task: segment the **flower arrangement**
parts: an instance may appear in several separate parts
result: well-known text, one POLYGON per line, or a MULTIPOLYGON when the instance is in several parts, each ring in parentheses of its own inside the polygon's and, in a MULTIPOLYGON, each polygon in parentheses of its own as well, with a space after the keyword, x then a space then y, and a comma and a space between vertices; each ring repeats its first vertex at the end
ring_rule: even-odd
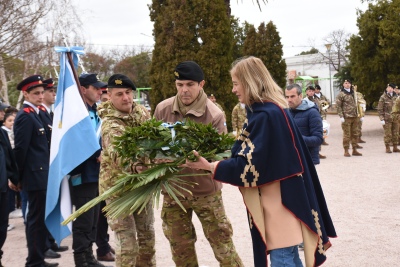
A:
MULTIPOLYGON (((86 204, 74 213, 61 224, 66 224, 102 201, 108 199, 113 199, 105 208, 106 216, 114 218, 126 216, 136 211, 140 213, 152 199, 158 208, 160 195, 162 190, 167 193, 184 209, 177 196, 183 196, 181 190, 191 193, 186 187, 193 187, 194 183, 181 179, 188 174, 180 173, 184 168, 180 166, 188 160, 196 161, 193 150, 197 151, 208 160, 219 160, 230 157, 230 150, 235 140, 231 135, 218 133, 211 124, 203 124, 188 120, 171 125, 155 119, 151 119, 136 127, 127 127, 123 135, 115 138, 115 149, 123 160, 123 165, 134 165, 143 169, 141 173, 122 173, 115 185, 96 198, 86 204)), ((204 172, 200 172, 189 176, 204 175, 204 172)))

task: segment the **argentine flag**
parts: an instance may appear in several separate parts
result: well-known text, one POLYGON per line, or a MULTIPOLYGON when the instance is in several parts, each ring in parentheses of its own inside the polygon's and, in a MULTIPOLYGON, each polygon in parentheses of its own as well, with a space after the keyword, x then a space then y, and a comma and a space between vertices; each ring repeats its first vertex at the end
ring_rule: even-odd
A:
POLYGON ((71 223, 66 226, 62 226, 61 222, 65 220, 71 213, 72 209, 68 181, 68 174, 76 167, 96 152, 100 147, 96 132, 92 125, 88 110, 80 95, 78 87, 74 77, 72 68, 68 60, 66 52, 70 52, 73 56, 74 65, 77 66, 77 54, 84 54, 83 49, 79 47, 56 47, 55 50, 61 52, 60 67, 60 71, 54 112, 51 147, 50 154, 50 163, 47 193, 45 217, 45 222, 48 229, 56 241, 59 246, 62 239, 71 234, 71 223))

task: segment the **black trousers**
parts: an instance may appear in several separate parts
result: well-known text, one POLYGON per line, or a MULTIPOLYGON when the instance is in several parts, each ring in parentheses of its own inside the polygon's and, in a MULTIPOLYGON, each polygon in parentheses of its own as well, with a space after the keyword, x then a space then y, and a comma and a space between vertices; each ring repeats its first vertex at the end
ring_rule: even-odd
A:
MULTIPOLYGON (((96 239, 97 225, 99 213, 99 204, 88 211, 79 216, 72 224, 72 234, 73 240, 72 247, 75 254, 84 252, 87 249, 92 246, 96 239)), ((72 204, 75 205, 76 211, 89 201, 95 198, 98 194, 98 183, 87 183, 75 186, 71 186, 71 194, 72 204)))
POLYGON ((25 266, 28 267, 44 266, 44 255, 46 244, 46 240, 48 236, 48 231, 45 225, 45 217, 46 195, 46 190, 42 190, 38 191, 27 191, 29 207, 27 216, 26 231, 26 235, 28 250, 28 255, 25 266))
POLYGON ((96 239, 97 251, 96 251, 98 256, 103 256, 110 252, 109 238, 108 231, 108 223, 104 213, 101 211, 106 205, 105 201, 101 201, 100 204, 99 211, 99 215, 97 227, 97 232, 96 239))
POLYGON ((8 213, 8 193, 7 191, 5 192, 0 192, 0 260, 2 257, 3 253, 2 248, 5 242, 7 235, 7 230, 9 218, 8 213))

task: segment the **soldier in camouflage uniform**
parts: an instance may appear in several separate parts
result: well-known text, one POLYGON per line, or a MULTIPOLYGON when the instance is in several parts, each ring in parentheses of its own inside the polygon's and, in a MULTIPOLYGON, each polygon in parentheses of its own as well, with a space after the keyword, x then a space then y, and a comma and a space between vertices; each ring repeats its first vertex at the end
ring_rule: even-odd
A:
POLYGON ((337 111, 341 121, 343 133, 343 137, 344 157, 350 157, 349 151, 350 143, 351 142, 353 150, 352 155, 357 156, 362 156, 362 154, 357 151, 357 140, 359 135, 358 132, 358 125, 359 121, 354 91, 351 87, 351 80, 345 80, 343 84, 343 88, 338 95, 336 99, 337 111))
POLYGON ((235 137, 238 138, 239 138, 243 125, 245 122, 247 114, 244 104, 239 103, 233 108, 232 113, 232 121, 233 135, 237 136, 235 137))
MULTIPOLYGON (((310 101, 314 102, 318 109, 321 117, 322 119, 324 115, 324 112, 321 107, 320 105, 320 101, 318 97, 316 96, 315 95, 315 89, 312 85, 308 85, 306 89, 306 97, 304 98, 308 98, 310 101)), ((320 153, 319 154, 319 158, 322 159, 326 159, 326 156, 320 153)), ((325 145, 329 145, 324 140, 323 142, 325 142, 325 145)), ((321 152, 321 145, 319 149, 321 152)))
MULTIPOLYGON (((321 101, 325 101, 329 103, 329 99, 324 95, 321 92, 321 87, 319 85, 315 85, 314 98, 318 99, 319 103, 321 103, 321 101)), ((326 120, 327 114, 327 110, 322 110, 322 107, 320 107, 320 113, 323 120, 326 120)), ((325 143, 325 140, 324 141, 325 143)))
POLYGON ((366 109, 364 97, 362 93, 358 91, 356 92, 357 98, 357 105, 363 110, 363 114, 360 116, 359 121, 360 119, 358 126, 358 134, 359 134, 358 138, 357 143, 365 143, 367 142, 361 139, 362 135, 362 126, 364 118, 365 111, 366 109))
MULTIPOLYGON (((195 267, 199 266, 195 248, 196 232, 192 221, 193 211, 197 215, 203 227, 203 231, 213 250, 215 257, 221 266, 231 267, 244 266, 236 250, 232 238, 233 231, 230 222, 225 213, 222 196, 222 184, 212 179, 211 174, 206 172, 201 176, 190 175, 199 172, 186 167, 182 172, 188 175, 181 179, 197 183, 194 187, 187 187, 193 194, 180 190, 184 196, 177 196, 184 207, 186 212, 167 194, 163 192, 164 197, 161 215, 163 222, 163 228, 164 234, 169 241, 173 260, 177 267, 195 267)), ((157 119, 169 123, 174 123, 188 118, 198 123, 211 124, 220 133, 227 133, 226 122, 222 111, 208 99, 203 90, 204 82, 204 73, 198 64, 192 61, 186 61, 179 63, 174 72, 175 84, 178 92, 176 96, 166 99, 158 104, 153 115, 157 119)))
MULTIPOLYGON (((113 143, 116 137, 122 135, 126 127, 134 127, 149 119, 150 115, 144 106, 136 104, 133 100, 133 90, 137 90, 132 81, 126 76, 119 74, 112 75, 108 82, 108 93, 111 100, 101 104, 98 109, 99 115, 103 121, 101 130, 103 150, 100 174, 99 190, 101 194, 113 186, 122 172, 137 173, 141 171, 140 167, 136 163, 123 167, 121 158, 115 150, 113 143)), ((124 218, 118 218, 114 219, 108 218, 108 222, 115 235, 116 266, 119 267, 131 266, 142 267, 156 266, 155 251, 154 212, 150 202, 144 211, 139 214, 135 213, 124 218)), ((111 199, 106 200, 107 205, 111 199)))
POLYGON ((399 136, 398 140, 398 144, 400 144, 400 90, 396 84, 394 91, 396 95, 396 99, 395 99, 393 104, 391 116, 393 121, 397 122, 399 129, 398 127, 399 136))
POLYGON ((222 107, 219 103, 216 102, 216 97, 212 94, 210 94, 209 99, 221 110, 224 114, 225 116, 225 113, 222 107))
POLYGON ((394 102, 396 100, 396 96, 394 95, 393 91, 396 85, 392 83, 389 83, 385 91, 381 96, 379 100, 377 109, 379 114, 379 118, 384 129, 384 141, 386 148, 386 153, 392 153, 390 147, 390 143, 393 143, 393 152, 400 152, 400 149, 397 148, 398 142, 398 137, 399 125, 397 120, 393 120, 391 115, 394 102))

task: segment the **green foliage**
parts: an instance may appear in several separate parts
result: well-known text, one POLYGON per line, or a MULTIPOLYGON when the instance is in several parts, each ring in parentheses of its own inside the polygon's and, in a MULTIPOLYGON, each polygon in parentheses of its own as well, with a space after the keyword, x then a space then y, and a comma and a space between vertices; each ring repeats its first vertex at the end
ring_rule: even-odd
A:
POLYGON ((232 54, 233 34, 230 25, 231 21, 226 12, 225 2, 221 0, 212 1, 202 0, 183 1, 177 0, 153 0, 150 9, 150 16, 154 24, 154 32, 155 42, 150 73, 150 82, 152 89, 150 93, 153 106, 163 100, 176 94, 173 71, 177 64, 186 60, 194 60, 203 68, 206 83, 204 89, 208 95, 213 93, 223 107, 229 119, 231 112, 238 99, 231 93, 231 79, 229 72, 232 61, 232 54))
POLYGON ((271 20, 266 26, 265 23, 261 23, 256 32, 254 27, 250 27, 247 33, 247 37, 244 44, 244 54, 250 56, 250 55, 255 56, 261 59, 267 68, 278 85, 283 88, 286 84, 286 63, 283 57, 283 47, 281 43, 281 39, 276 27, 271 20))
POLYGON ((368 103, 378 100, 388 82, 400 83, 400 55, 397 50, 400 46, 400 0, 395 0, 391 1, 378 1, 374 4, 369 4, 368 8, 365 12, 359 11, 358 16, 357 23, 359 30, 358 35, 353 35, 350 39, 349 46, 350 50, 351 74, 354 78, 354 81, 363 92, 368 103))
POLYGON ((85 70, 90 73, 97 73, 100 78, 105 80, 106 78, 107 80, 109 76, 111 76, 112 71, 111 70, 112 65, 113 66, 114 62, 111 58, 101 55, 94 53, 90 53, 90 52, 81 57, 84 63, 85 70))
POLYGON ((149 78, 151 63, 151 59, 148 52, 142 52, 132 57, 128 57, 122 60, 115 65, 114 70, 115 73, 122 73, 126 75, 131 78, 134 82, 136 87, 141 88, 150 87, 150 83, 149 78))
POLYGON ((297 55, 304 55, 315 54, 319 53, 319 50, 313 47, 308 51, 303 51, 299 54, 297 55))
MULTIPOLYGON (((178 174, 183 169, 181 165, 188 159, 193 161, 197 160, 192 151, 197 151, 208 160, 220 160, 231 155, 226 151, 231 148, 234 142, 234 138, 227 134, 220 135, 211 124, 206 125, 188 120, 181 124, 174 124, 176 134, 173 138, 171 130, 159 121, 152 119, 145 122, 140 127, 127 127, 123 135, 116 138, 115 144, 116 150, 122 158, 125 165, 137 163, 148 168, 139 174, 122 174, 114 186, 98 197, 89 202, 62 223, 66 224, 102 201, 108 199, 113 199, 105 209, 108 216, 113 218, 126 216, 136 211, 141 212, 152 199, 158 208, 160 194, 163 189, 184 209, 176 195, 183 196, 182 191, 191 192, 183 186, 193 186, 193 183, 180 179, 186 174, 178 174)), ((204 171, 197 174, 191 174, 189 176, 204 175, 204 171)))

